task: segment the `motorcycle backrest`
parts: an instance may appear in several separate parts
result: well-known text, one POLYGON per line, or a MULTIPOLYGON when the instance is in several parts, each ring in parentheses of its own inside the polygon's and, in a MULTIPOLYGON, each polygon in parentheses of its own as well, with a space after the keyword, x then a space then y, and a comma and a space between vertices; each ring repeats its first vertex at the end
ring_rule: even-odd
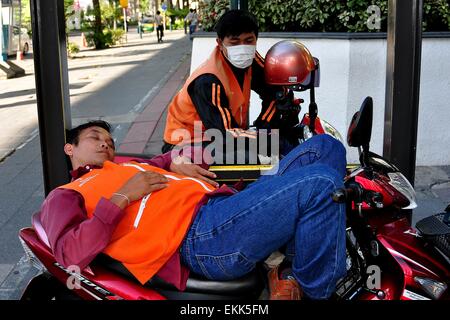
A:
POLYGON ((40 215, 38 213, 34 213, 32 217, 32 224, 35 231, 39 239, 49 248, 51 248, 47 235, 45 232, 44 228, 42 226, 38 216, 40 215))
POLYGON ((366 97, 361 106, 359 111, 354 114, 348 129, 347 140, 349 146, 354 147, 368 147, 370 142, 372 129, 373 109, 373 101, 371 97, 366 97))

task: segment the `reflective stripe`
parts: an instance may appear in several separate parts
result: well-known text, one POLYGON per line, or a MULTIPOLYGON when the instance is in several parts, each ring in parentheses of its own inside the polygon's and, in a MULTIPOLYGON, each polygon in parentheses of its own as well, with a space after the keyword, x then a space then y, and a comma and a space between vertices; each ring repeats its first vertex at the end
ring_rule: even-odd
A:
POLYGON ((270 104, 268 108, 262 117, 262 120, 265 120, 267 116, 271 113, 275 102, 275 100, 273 100, 270 104))
POLYGON ((267 119, 267 122, 270 122, 276 111, 276 109, 275 107, 267 119))
POLYGON ((258 64, 263 68, 264 68, 264 59, 256 50, 255 55, 255 59, 258 64))
POLYGON ((142 168, 138 165, 129 163, 125 163, 121 165, 124 165, 122 166, 133 167, 141 171, 145 172, 146 170, 142 168))
POLYGON ((209 189, 204 183, 197 179, 189 177, 182 178, 178 178, 174 176, 170 175, 164 175, 166 178, 171 179, 178 181, 183 180, 191 180, 196 182, 200 184, 206 191, 211 192, 214 190, 209 189))
MULTIPOLYGON (((178 178, 174 176, 170 175, 163 175, 169 179, 176 180, 176 181, 183 180, 191 180, 196 182, 200 184, 206 191, 211 192, 214 190, 209 189, 204 183, 197 179, 189 177, 182 178, 178 178)), ((128 163, 126 163, 121 165, 125 166, 134 167, 140 170, 141 171, 147 171, 137 165, 128 163)))
POLYGON ((213 83, 212 86, 212 103, 215 107, 216 105, 216 98, 215 100, 216 94, 216 83, 213 83))
MULTIPOLYGON (((226 129, 230 128, 230 125, 227 119, 224 108, 220 105, 220 88, 221 88, 218 84, 217 87, 217 95, 216 99, 213 99, 213 103, 219 110, 219 111, 221 115, 225 130, 226 129), (214 103, 215 100, 216 103, 214 103)), ((216 83, 213 83, 213 88, 215 88, 216 83)), ((215 90, 212 91, 215 92, 215 90)))
POLYGON ((135 229, 138 227, 139 223, 143 213, 146 206, 146 203, 149 198, 151 194, 151 193, 142 198, 140 207, 139 208, 136 218, 133 225, 135 229))
POLYGON ((217 103, 220 110, 224 110, 222 111, 226 114, 225 115, 227 122, 226 128, 231 128, 231 121, 229 113, 230 112, 226 109, 228 108, 223 108, 221 105, 220 96, 221 92, 221 88, 222 87, 218 86, 217 97, 217 103))
POLYGON ((229 119, 229 127, 227 128, 231 128, 232 125, 231 120, 230 110, 227 108, 224 109, 228 119, 229 119))
POLYGON ((243 122, 242 107, 242 104, 240 107, 240 126, 242 127, 244 125, 243 122))

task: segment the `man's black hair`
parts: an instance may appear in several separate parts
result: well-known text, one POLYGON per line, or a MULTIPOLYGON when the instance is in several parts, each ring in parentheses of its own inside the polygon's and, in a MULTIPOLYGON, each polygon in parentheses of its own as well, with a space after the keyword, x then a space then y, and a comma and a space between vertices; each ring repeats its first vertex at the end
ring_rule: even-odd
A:
POLYGON ((159 9, 157 12, 156 10, 156 14, 159 15, 160 13, 159 9))
POLYGON ((111 126, 108 122, 101 120, 93 120, 66 131, 66 143, 72 144, 74 145, 78 145, 80 133, 85 129, 96 126, 96 127, 100 127, 104 129, 108 132, 111 133, 111 126))
POLYGON ((253 15, 246 11, 240 10, 229 10, 221 16, 219 20, 215 26, 215 30, 219 39, 223 40, 226 36, 238 36, 244 33, 249 33, 254 32, 257 38, 258 36, 258 26, 256 20, 253 15))

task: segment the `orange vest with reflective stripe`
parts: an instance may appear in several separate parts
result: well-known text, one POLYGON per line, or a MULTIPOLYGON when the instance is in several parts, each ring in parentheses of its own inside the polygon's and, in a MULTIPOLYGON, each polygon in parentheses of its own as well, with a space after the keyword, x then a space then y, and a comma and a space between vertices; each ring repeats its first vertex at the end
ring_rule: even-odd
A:
MULTIPOLYGON (((225 58, 217 46, 208 59, 193 72, 177 95, 173 99, 169 106, 164 136, 165 141, 172 144, 177 144, 184 139, 187 140, 186 134, 189 134, 190 141, 203 141, 201 136, 194 136, 194 122, 201 120, 191 99, 188 92, 188 85, 202 74, 213 74, 219 79, 222 85, 229 102, 229 108, 233 117, 241 129, 247 129, 248 125, 248 117, 250 98, 252 67, 246 71, 242 91, 237 80, 225 58)), ((220 101, 220 92, 216 92, 217 88, 214 84, 211 89, 212 91, 213 103, 219 110, 226 129, 231 129, 231 118, 229 110, 221 106, 220 101)), ((201 133, 206 129, 202 125, 198 129, 201 133)))
POLYGON ((88 217, 92 218, 97 204, 102 197, 108 199, 129 179, 140 171, 151 171, 160 173, 166 176, 169 180, 167 188, 152 193, 137 201, 131 203, 125 210, 124 216, 117 226, 108 245, 103 252, 120 262, 143 284, 149 280, 169 259, 178 249, 191 223, 196 206, 202 197, 207 193, 214 190, 212 186, 202 181, 192 178, 179 175, 150 165, 132 162, 121 164, 106 161, 102 169, 95 169, 70 183, 59 188, 72 189, 80 193, 84 199, 88 217))

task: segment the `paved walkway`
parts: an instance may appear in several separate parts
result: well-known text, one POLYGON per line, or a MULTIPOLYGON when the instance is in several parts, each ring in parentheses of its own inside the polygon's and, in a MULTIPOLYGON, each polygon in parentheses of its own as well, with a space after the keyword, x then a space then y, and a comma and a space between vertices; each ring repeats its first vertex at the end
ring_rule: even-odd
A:
MULTIPOLYGON (((157 44, 155 35, 145 34, 143 40, 136 36, 129 35, 127 45, 98 51, 90 50, 81 51, 78 58, 69 61, 69 75, 71 91, 72 123, 76 125, 89 119, 104 119, 112 123, 117 145, 121 146, 123 139, 143 139, 141 149, 133 149, 125 143, 124 147, 130 152, 142 152, 152 140, 152 132, 164 125, 164 115, 165 107, 189 73, 191 42, 182 32, 166 32, 164 44, 157 44), (148 125, 147 130, 142 130, 145 137, 137 137, 135 128, 144 125, 148 125)), ((2 129, 0 138, 0 166, 0 285, 24 253, 17 236, 21 228, 29 226, 31 215, 39 209, 44 197, 39 137, 37 127, 35 88, 32 60, 23 60, 23 65, 27 72, 27 76, 18 79, 0 80, 0 125, 2 129)), ((158 144, 151 153, 159 153, 162 143, 158 144)), ((7 281, 6 287, 16 282, 7 281)), ((0 299, 4 297, 0 288, 0 299)))

